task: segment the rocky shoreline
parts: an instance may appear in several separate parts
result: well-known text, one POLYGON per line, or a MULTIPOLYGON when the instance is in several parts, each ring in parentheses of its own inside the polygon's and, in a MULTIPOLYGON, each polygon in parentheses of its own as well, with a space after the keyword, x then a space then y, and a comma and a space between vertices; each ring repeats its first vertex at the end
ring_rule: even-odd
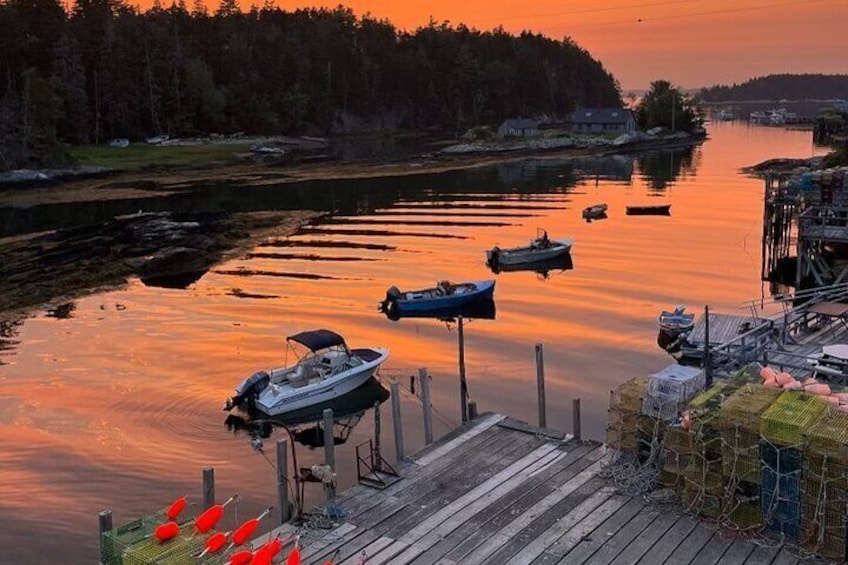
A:
POLYGON ((31 237, 5 240, 0 253, 0 320, 21 317, 28 310, 47 307, 72 298, 125 285, 130 277, 137 277, 146 285, 173 288, 184 288, 201 277, 210 267, 251 247, 262 237, 289 235, 317 214, 306 212, 231 214, 177 214, 163 213, 143 213, 117 217, 106 223, 41 234, 31 237))

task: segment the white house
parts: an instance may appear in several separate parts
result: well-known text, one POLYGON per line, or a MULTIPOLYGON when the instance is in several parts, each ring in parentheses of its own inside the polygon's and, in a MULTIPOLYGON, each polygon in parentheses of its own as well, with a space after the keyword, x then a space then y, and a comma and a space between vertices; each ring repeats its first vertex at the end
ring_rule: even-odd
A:
POLYGON ((518 137, 523 138, 535 136, 539 134, 538 127, 539 125, 537 121, 529 119, 507 119, 498 128, 497 136, 500 140, 506 137, 518 137))

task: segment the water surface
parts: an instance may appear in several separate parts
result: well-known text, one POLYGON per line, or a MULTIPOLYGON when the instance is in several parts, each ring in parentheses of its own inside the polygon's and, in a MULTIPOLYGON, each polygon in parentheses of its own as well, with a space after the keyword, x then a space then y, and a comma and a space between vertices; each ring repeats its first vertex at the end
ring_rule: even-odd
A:
MULTIPOLYGON (((98 294, 4 325, 0 333, 0 518, 5 560, 31 563, 96 562, 98 510, 113 509, 117 525, 162 507, 184 492, 199 500, 201 468, 215 466, 219 499, 240 492, 239 518, 254 514, 276 500, 273 442, 283 435, 272 431, 260 453, 245 433, 225 424, 224 401, 240 377, 283 362, 285 335, 325 326, 344 335, 351 346, 382 345, 392 349, 385 375, 401 378, 406 389, 418 366, 430 368, 438 436, 459 419, 455 326, 429 319, 388 320, 375 310, 388 286, 421 287, 439 281, 497 279, 495 320, 474 320, 465 326, 469 391, 481 411, 497 411, 536 422, 534 343, 545 343, 549 427, 570 430, 572 397, 583 398, 584 435, 602 440, 609 390, 632 376, 655 372, 671 361, 655 344, 657 312, 679 303, 726 310, 760 294, 760 244, 763 182, 739 174, 738 168, 774 157, 810 157, 811 133, 718 122, 711 127, 709 141, 693 150, 570 162, 546 159, 442 175, 263 187, 220 186, 165 198, 0 210, 0 236, 80 225, 139 210, 229 211, 315 209, 331 213, 290 238, 266 242, 241 258, 216 267, 185 289, 157 288, 135 280, 124 290, 98 294), (483 263, 485 248, 526 243, 539 228, 547 229, 551 237, 575 237, 571 269, 492 274, 483 263), (670 217, 625 216, 625 205, 672 204, 670 217), (607 220, 582 222, 581 209, 602 202, 609 204, 607 220)), ((353 446, 372 437, 371 417, 367 413, 336 451, 342 488, 355 480, 353 446)), ((405 391, 403 413, 408 451, 422 446, 420 404, 405 391)), ((321 462, 323 452, 298 443, 299 464, 321 462)), ((389 409, 383 409, 384 446, 392 454, 389 409)), ((320 491, 309 490, 310 501, 320 501, 320 491)))

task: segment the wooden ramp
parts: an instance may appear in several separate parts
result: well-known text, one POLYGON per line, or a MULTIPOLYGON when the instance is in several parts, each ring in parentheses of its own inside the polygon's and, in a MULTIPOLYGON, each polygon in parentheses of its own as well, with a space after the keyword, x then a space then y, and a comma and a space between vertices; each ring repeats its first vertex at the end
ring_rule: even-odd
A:
MULTIPOLYGON (((533 428, 496 414, 488 413, 421 451, 401 467, 402 480, 380 491, 359 484, 341 494, 336 502, 351 514, 331 531, 307 530, 301 539, 303 563, 320 564, 335 556, 333 563, 378 565, 383 564, 576 564, 758 564, 791 565, 800 560, 776 545, 767 548, 742 539, 733 539, 670 506, 653 507, 641 499, 617 494, 599 474, 604 450, 600 444, 534 433, 533 428)), ((279 529, 290 532, 290 525, 279 529)))
MULTIPOLYGON (((764 319, 747 316, 711 312, 709 316, 710 346, 717 346, 728 342, 736 338, 741 334, 763 323, 764 319)), ((686 340, 700 349, 704 348, 706 326, 705 317, 703 313, 696 322, 686 340)))

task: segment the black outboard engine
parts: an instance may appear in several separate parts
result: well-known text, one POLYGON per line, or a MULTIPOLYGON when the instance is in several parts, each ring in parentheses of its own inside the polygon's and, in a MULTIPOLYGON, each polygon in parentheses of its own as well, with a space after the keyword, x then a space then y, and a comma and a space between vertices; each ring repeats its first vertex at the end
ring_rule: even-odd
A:
POLYGON ((494 246, 491 251, 489 261, 489 266, 496 274, 499 270, 500 249, 498 246, 494 246))
POLYGON ((270 383, 270 375, 264 371, 260 371, 255 373, 240 383, 236 388, 236 395, 226 401, 225 410, 230 410, 235 407, 239 406, 247 401, 248 408, 253 408, 255 401, 261 393, 270 383))
POLYGON ((380 303, 379 307, 380 311, 390 315, 396 311, 396 306, 395 301, 401 297, 402 295, 399 289, 395 286, 392 286, 387 290, 385 299, 380 303))

